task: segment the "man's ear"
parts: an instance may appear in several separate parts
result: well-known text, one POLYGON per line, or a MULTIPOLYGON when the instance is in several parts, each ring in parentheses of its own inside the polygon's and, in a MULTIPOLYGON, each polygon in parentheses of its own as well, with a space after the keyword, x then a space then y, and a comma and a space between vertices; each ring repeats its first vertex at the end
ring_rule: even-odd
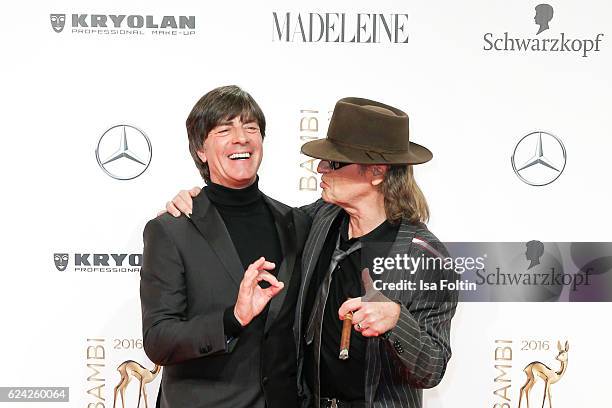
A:
POLYGON ((372 179, 371 182, 373 186, 377 186, 381 184, 388 169, 388 165, 373 165, 371 166, 370 167, 370 171, 372 175, 372 179))
POLYGON ((198 150, 197 149, 197 154, 200 159, 203 163, 206 163, 207 161, 207 159, 204 147, 203 145, 202 148, 198 150))

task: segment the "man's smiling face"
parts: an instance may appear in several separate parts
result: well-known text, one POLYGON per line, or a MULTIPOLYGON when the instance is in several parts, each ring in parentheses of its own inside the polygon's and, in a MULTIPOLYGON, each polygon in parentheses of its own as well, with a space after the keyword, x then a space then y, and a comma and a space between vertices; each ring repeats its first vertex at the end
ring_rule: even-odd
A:
POLYGON ((242 122, 239 116, 221 122, 210 131, 204 141, 202 149, 198 150, 198 155, 200 159, 208 164, 211 182, 236 189, 248 187, 256 180, 257 172, 263 156, 262 145, 262 136, 259 126, 255 120, 242 122))

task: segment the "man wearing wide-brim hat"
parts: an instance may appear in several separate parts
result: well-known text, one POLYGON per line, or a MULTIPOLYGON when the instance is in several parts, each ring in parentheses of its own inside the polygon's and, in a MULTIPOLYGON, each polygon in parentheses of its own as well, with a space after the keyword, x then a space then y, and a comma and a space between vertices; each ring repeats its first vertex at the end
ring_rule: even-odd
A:
MULTIPOLYGON (((429 283, 451 278, 449 272, 430 268, 375 270, 374 260, 406 255, 411 259, 447 257, 447 250, 423 223, 430 217, 427 203, 413 176, 412 166, 430 161, 433 155, 427 148, 409 141, 409 117, 399 109, 371 100, 359 98, 343 98, 336 104, 325 139, 308 142, 302 146, 302 153, 321 160, 317 168, 321 176, 322 199, 302 208, 312 217, 312 226, 302 254, 302 279, 296 312, 294 332, 298 350, 298 388, 304 407, 422 407, 422 389, 436 386, 442 380, 450 355, 450 323, 457 304, 456 292, 395 289, 385 284, 408 281, 429 283), (350 335, 349 359, 339 360, 339 352, 343 320, 352 314, 353 329, 350 335)), ((199 188, 181 191, 166 207, 174 216, 191 213, 191 197, 199 194, 199 188)))
POLYGON ((425 163, 433 157, 427 148, 409 141, 409 122, 406 113, 388 105, 362 98, 343 98, 336 103, 326 138, 309 142, 302 146, 302 153, 321 160, 317 169, 321 176, 322 199, 304 209, 314 218, 302 258, 303 288, 298 299, 295 339, 301 344, 298 364, 302 390, 310 398, 308 405, 318 407, 336 406, 365 407, 379 406, 422 407, 422 388, 432 388, 440 382, 451 354, 449 337, 451 320, 456 308, 456 292, 417 290, 392 290, 383 284, 407 280, 432 282, 445 278, 448 273, 441 270, 372 270, 374 259, 406 254, 413 259, 446 256, 446 249, 423 223, 429 216, 427 203, 413 176, 412 165, 425 163), (338 358, 343 319, 351 313, 354 330, 351 335, 350 357, 344 361, 338 358))

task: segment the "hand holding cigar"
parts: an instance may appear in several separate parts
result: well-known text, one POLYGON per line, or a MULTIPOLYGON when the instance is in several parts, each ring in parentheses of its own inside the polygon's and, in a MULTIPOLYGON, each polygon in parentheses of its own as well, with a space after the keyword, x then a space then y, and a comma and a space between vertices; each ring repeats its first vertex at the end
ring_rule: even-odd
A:
POLYGON ((341 360, 345 360, 349 358, 350 339, 351 335, 352 323, 352 319, 353 313, 349 311, 344 317, 341 337, 339 359, 341 360))
MULTIPOLYGON (((357 298, 351 298, 345 301, 340 307, 338 311, 338 318, 346 323, 346 317, 350 312, 352 315, 350 321, 353 325, 354 329, 364 337, 377 337, 387 332, 395 327, 398 321, 401 311, 401 305, 394 301, 392 301, 379 291, 374 288, 373 282, 368 270, 366 267, 362 272, 362 281, 364 285, 365 295, 357 298)), ((345 333, 350 335, 350 330, 345 333)), ((345 332, 343 329, 343 336, 345 332)))

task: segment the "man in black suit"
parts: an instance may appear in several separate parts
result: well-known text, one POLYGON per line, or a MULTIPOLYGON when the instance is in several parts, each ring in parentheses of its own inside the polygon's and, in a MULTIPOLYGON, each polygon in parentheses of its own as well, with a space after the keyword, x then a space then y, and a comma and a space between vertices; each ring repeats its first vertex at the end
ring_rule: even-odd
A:
POLYGON ((164 367, 157 407, 262 407, 297 407, 296 364, 296 348, 292 330, 299 287, 301 253, 309 228, 309 220, 305 215, 259 192, 257 173, 262 157, 262 141, 265 134, 265 116, 251 96, 236 86, 226 86, 210 91, 197 102, 187 120, 190 153, 207 185, 194 201, 191 216, 178 218, 165 214, 149 221, 144 230, 144 260, 141 273, 141 295, 144 349, 151 361, 164 367))

